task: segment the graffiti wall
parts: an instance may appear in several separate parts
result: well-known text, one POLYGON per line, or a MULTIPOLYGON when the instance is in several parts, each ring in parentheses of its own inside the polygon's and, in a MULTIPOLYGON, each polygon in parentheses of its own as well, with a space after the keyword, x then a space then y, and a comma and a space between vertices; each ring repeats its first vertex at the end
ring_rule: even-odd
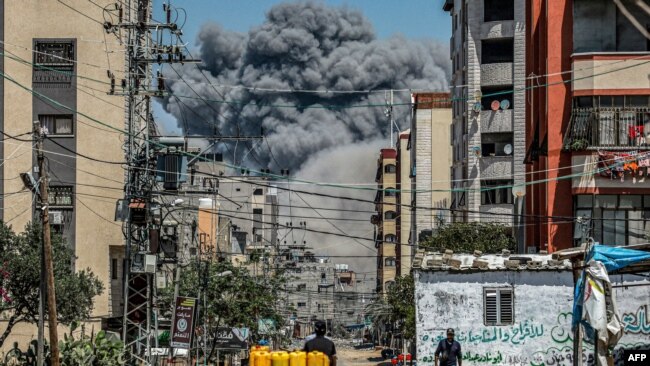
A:
MULTIPOLYGON (((435 349, 444 337, 447 328, 455 328, 457 340, 462 344, 464 364, 497 365, 573 365, 572 336, 571 330, 573 291, 573 278, 570 271, 488 271, 475 273, 422 271, 418 273, 416 279, 416 305, 417 353, 418 361, 423 365, 433 365, 435 349), (485 289, 512 288, 513 298, 513 322, 502 325, 485 325, 485 289)), ((622 355, 622 348, 640 348, 650 345, 650 322, 648 310, 650 303, 650 285, 615 288, 619 308, 625 327, 625 333, 614 356, 622 355)), ((593 347, 585 345, 582 357, 585 364, 593 364, 593 347)), ((627 284, 643 284, 636 279, 625 278, 627 284)), ((612 278, 613 281, 623 281, 623 278, 612 278)))

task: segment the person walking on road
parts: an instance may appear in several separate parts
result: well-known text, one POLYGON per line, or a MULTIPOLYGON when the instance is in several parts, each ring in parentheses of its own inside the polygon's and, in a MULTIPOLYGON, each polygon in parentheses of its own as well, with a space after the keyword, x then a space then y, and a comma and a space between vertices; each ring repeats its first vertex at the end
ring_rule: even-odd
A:
POLYGON ((306 342, 303 351, 308 353, 314 351, 318 351, 323 353, 329 357, 330 361, 330 366, 336 366, 336 351, 334 343, 329 339, 325 337, 326 331, 326 324, 321 321, 317 321, 314 327, 316 336, 306 342))
POLYGON ((447 338, 440 341, 437 348, 435 352, 435 362, 434 366, 462 366, 462 358, 461 345, 456 341, 454 339, 455 334, 454 329, 450 328, 447 331, 447 338))

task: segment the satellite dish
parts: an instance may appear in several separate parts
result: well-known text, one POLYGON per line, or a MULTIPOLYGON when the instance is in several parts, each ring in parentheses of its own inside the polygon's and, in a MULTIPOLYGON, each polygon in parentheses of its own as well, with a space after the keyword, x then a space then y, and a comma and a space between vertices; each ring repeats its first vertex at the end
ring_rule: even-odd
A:
POLYGON ((507 110, 510 106, 510 102, 508 100, 504 99, 505 100, 502 100, 500 104, 500 108, 503 110, 507 110))
POLYGON ((473 111, 477 113, 479 113, 480 112, 482 108, 482 104, 480 102, 476 102, 473 106, 473 111))
POLYGON ((513 151, 513 148, 511 144, 506 144, 503 149, 504 153, 507 155, 511 155, 513 151))
POLYGON ((492 101, 491 105, 491 109, 494 111, 498 110, 500 107, 500 102, 497 100, 493 100, 495 101, 492 101))

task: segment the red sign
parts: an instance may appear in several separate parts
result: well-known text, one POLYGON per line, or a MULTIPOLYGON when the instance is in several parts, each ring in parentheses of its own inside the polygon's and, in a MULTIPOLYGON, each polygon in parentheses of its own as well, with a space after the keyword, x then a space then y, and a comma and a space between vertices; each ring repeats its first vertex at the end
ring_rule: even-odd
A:
POLYGON ((177 348, 190 349, 191 345, 193 329, 193 323, 196 305, 196 298, 181 297, 177 297, 175 305, 172 329, 171 341, 170 343, 171 347, 177 348))

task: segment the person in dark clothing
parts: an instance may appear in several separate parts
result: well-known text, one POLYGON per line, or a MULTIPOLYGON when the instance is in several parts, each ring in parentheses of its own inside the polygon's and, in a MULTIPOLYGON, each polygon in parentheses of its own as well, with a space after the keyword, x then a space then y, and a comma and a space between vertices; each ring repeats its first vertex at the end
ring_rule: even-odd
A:
POLYGON ((435 362, 434 366, 462 366, 462 356, 461 347, 459 343, 454 340, 454 329, 450 328, 447 331, 447 339, 441 340, 435 352, 435 362))
POLYGON ((315 330, 316 337, 306 342, 303 351, 308 353, 314 351, 318 351, 323 353, 329 357, 330 361, 330 366, 336 366, 336 351, 334 343, 330 340, 325 337, 326 331, 326 324, 321 321, 317 321, 314 326, 315 330))

